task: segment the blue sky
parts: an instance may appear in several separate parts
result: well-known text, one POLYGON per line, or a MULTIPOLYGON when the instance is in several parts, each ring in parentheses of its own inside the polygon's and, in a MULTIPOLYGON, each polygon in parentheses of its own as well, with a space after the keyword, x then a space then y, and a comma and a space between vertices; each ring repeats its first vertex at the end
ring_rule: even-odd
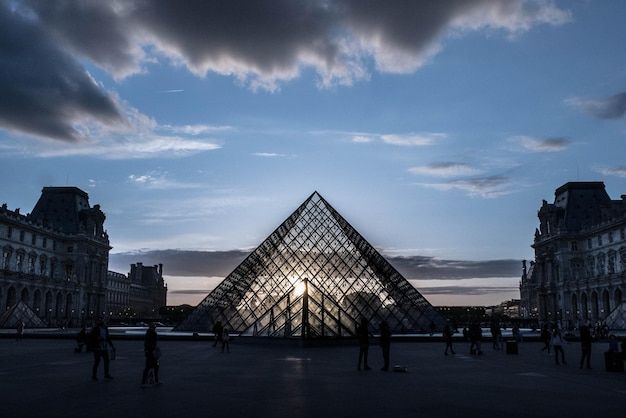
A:
POLYGON ((314 191, 318 191, 373 245, 403 268, 417 288, 435 305, 492 304, 516 297, 522 259, 533 259, 532 243, 542 199, 553 202, 554 190, 568 181, 604 181, 613 200, 626 193, 626 48, 626 1, 517 1, 477 0, 422 2, 358 0, 326 1, 74 1, 0 0, 0 200, 24 213, 32 209, 44 186, 76 186, 88 192, 91 204, 101 204, 113 248, 110 269, 126 273, 129 262, 163 262, 172 303, 196 303, 314 191), (183 258, 200 266, 187 269, 181 267, 183 258))

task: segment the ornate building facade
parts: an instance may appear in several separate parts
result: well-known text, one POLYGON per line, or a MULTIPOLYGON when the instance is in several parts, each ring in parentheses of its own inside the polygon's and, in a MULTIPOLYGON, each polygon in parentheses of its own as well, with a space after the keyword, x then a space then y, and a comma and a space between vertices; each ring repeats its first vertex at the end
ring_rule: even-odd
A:
POLYGON ((538 212, 540 227, 536 230, 534 242, 535 259, 528 265, 523 262, 520 286, 521 300, 520 310, 522 317, 551 322, 559 321, 563 327, 576 328, 583 324, 592 324, 604 320, 623 299, 626 291, 626 196, 622 195, 620 200, 610 200, 603 182, 570 182, 556 189, 554 203, 550 204, 544 200, 538 212))
MULTIPOLYGON (((77 187, 45 187, 31 214, 22 215, 20 209, 10 210, 5 203, 0 209, 0 249, 2 256, 0 268, 0 313, 4 312, 22 300, 36 315, 50 325, 70 325, 89 324, 94 317, 109 316, 115 303, 115 308, 128 307, 132 299, 131 282, 126 276, 108 271, 109 252, 111 248, 108 235, 104 228, 105 215, 97 204, 90 208, 88 194, 77 187)), ((163 285, 159 292, 168 291, 163 285)))
POLYGON ((109 282, 107 296, 109 314, 112 319, 122 321, 147 320, 159 318, 159 309, 167 305, 167 287, 163 278, 163 265, 146 266, 139 262, 130 266, 131 270, 127 275, 109 271, 108 278, 109 282))

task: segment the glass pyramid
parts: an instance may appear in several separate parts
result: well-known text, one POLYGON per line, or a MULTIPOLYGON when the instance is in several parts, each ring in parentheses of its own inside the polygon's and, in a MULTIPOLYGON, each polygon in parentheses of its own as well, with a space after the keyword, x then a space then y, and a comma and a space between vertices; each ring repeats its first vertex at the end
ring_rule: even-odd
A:
POLYGON ((16 328, 20 322, 24 322, 26 328, 46 328, 47 324, 41 319, 23 302, 19 301, 18 303, 10 308, 0 316, 0 328, 16 328))
POLYGON ((386 321, 393 333, 415 333, 429 330, 433 322, 440 331, 445 325, 445 320, 419 292, 383 257, 318 193, 314 192, 230 274, 200 303, 190 316, 173 329, 177 331, 206 331, 219 321, 232 333, 246 336, 320 338, 353 337, 360 317, 367 317, 372 332, 376 332, 381 321, 386 321))
POLYGON ((607 317, 604 321, 606 323, 610 330, 626 330, 626 301, 622 301, 607 317))

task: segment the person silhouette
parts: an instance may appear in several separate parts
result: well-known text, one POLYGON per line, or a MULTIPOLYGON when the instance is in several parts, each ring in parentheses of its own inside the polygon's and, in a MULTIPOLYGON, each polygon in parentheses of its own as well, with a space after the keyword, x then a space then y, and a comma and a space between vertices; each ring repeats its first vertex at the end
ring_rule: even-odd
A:
POLYGON ((381 370, 388 371, 389 368, 390 350, 391 335, 392 335, 391 331, 388 325, 384 320, 380 324, 380 345, 381 345, 384 364, 381 370))
POLYGON ((368 365, 369 336, 367 319, 363 316, 360 323, 357 327, 356 331, 358 339, 359 345, 358 370, 361 370, 361 364, 363 364, 363 370, 372 370, 368 365))

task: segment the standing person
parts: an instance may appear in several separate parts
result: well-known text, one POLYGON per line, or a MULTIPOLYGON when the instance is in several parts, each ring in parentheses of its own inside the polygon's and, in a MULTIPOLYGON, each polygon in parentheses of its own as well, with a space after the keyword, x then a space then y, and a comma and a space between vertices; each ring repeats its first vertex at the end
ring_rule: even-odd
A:
POLYGON ((81 353, 83 348, 87 343, 87 334, 86 329, 87 328, 83 327, 82 328, 78 333, 76 336, 76 340, 77 346, 74 350, 74 353, 81 353))
POLYGON ((474 354, 483 355, 483 352, 481 351, 482 339, 482 330, 479 322, 475 321, 469 328, 470 350, 470 354, 474 354))
POLYGON ((590 360, 592 344, 592 337, 590 328, 586 325, 583 325, 580 330, 581 350, 582 354, 580 362, 580 369, 583 369, 583 364, 586 359, 586 368, 591 370, 590 360))
POLYGON ((228 328, 224 327, 222 330, 221 337, 221 350, 222 354, 226 348, 226 352, 229 353, 229 342, 230 338, 228 328))
POLYGON ((16 328, 17 334, 16 341, 22 341, 23 339, 24 332, 25 328, 25 324, 23 320, 20 320, 17 326, 17 330, 16 328))
POLYGON ((363 370, 372 370, 368 365, 369 336, 368 329, 368 323, 366 318, 362 316, 360 324, 357 327, 356 331, 359 343, 358 371, 359 369, 360 371, 362 362, 364 366, 363 370))
POLYGON ((223 335, 223 327, 221 321, 217 321, 213 327, 214 339, 213 349, 214 348, 216 348, 217 344, 222 344, 223 340, 222 341, 223 335))
POLYGON ((492 336, 493 341, 492 346, 494 350, 500 350, 503 348, 501 327, 500 329, 500 323, 494 321, 491 325, 490 329, 492 336))
POLYGON ((148 375, 150 370, 153 369, 154 384, 159 384, 159 364, 158 360, 159 356, 159 350, 157 344, 158 336, 156 330, 156 323, 151 323, 145 335, 144 342, 144 352, 146 360, 142 378, 142 385, 146 385, 148 381, 148 375))
POLYGON ((386 321, 382 321, 380 324, 380 344, 382 349, 382 353, 384 362, 384 366, 380 369, 387 372, 389 368, 390 356, 390 347, 391 337, 392 333, 386 321))
POLYGON ((558 326, 555 326, 551 337, 551 343, 554 350, 555 359, 557 366, 559 363, 559 352, 561 355, 562 364, 566 364, 565 360, 564 351, 562 346, 564 341, 558 326))
POLYGON ((540 336, 541 340, 544 344, 544 346, 541 350, 542 352, 546 350, 549 356, 550 352, 550 347, 551 337, 547 323, 544 323, 541 328, 541 332, 540 336))
POLYGON ((445 348, 444 355, 448 356, 448 349, 450 349, 452 355, 456 355, 452 347, 452 340, 453 332, 449 324, 446 324, 445 329, 444 327, 443 335, 446 346, 445 348))
POLYGON ((94 356, 94 362, 92 370, 92 380, 97 381, 97 372, 101 357, 104 361, 104 377, 107 379, 113 379, 109 372, 109 364, 110 360, 108 350, 108 345, 114 350, 116 350, 111 340, 108 328, 105 324, 104 320, 100 319, 90 332, 90 339, 94 356))
POLYGON ((514 324, 512 328, 512 335, 517 343, 522 342, 522 334, 518 324, 514 324))

